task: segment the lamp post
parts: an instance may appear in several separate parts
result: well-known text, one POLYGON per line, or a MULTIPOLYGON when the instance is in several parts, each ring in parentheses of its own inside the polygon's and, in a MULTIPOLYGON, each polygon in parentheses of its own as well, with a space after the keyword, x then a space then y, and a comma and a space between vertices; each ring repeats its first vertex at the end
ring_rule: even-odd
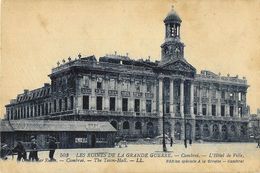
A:
POLYGON ((163 135, 163 152, 167 152, 166 144, 165 137, 165 121, 164 123, 165 119, 165 94, 164 90, 165 92, 164 86, 164 82, 165 82, 163 79, 163 91, 162 89, 163 95, 163 114, 162 118, 163 122, 162 120, 163 135))

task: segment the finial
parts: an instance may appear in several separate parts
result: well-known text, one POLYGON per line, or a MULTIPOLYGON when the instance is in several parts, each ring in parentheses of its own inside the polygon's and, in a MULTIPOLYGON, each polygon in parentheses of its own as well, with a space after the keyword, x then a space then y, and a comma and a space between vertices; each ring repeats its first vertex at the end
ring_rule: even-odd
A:
POLYGON ((171 5, 171 9, 173 12, 174 9, 174 5, 171 5))
POLYGON ((81 53, 78 54, 79 60, 81 57, 81 53))

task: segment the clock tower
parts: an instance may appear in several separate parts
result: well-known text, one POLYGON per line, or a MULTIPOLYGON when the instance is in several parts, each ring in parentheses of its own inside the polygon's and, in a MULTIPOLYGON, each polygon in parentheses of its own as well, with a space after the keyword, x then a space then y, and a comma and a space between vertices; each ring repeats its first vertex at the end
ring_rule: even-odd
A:
POLYGON ((179 59, 183 59, 184 57, 184 45, 180 40, 180 28, 182 20, 180 18, 176 12, 172 9, 168 14, 164 20, 165 28, 165 40, 163 44, 161 46, 161 64, 164 64, 170 61, 173 61, 179 59))

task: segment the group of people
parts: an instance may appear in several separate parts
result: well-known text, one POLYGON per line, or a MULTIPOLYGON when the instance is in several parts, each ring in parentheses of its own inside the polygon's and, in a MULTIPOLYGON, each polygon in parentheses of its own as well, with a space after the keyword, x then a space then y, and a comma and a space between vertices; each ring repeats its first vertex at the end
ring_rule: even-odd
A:
MULTIPOLYGON (((34 136, 32 136, 31 139, 30 147, 26 150, 22 142, 20 141, 18 141, 16 146, 13 150, 13 152, 17 153, 17 161, 21 161, 23 159, 25 161, 39 161, 38 152, 39 148, 38 148, 36 140, 34 136), (29 157, 27 160, 27 151, 29 151, 29 157)), ((49 139, 48 150, 49 148, 49 157, 50 161, 57 161, 54 158, 54 154, 56 149, 57 149, 56 139, 54 137, 50 136, 49 139)))

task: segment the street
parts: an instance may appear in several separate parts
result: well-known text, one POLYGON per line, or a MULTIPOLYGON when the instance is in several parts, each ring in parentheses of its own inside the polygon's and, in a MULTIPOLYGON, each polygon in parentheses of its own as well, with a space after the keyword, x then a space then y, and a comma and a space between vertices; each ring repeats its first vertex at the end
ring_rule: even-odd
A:
MULTIPOLYGON (((162 152, 162 145, 138 145, 130 144, 126 147, 118 148, 99 148, 77 149, 57 149, 54 156, 57 161, 51 163, 48 159, 49 151, 42 151, 38 153, 40 159, 39 163, 33 163, 40 172, 45 172, 40 165, 43 165, 47 168, 54 165, 60 169, 63 169, 63 165, 65 164, 67 168, 75 168, 82 170, 86 169, 90 170, 99 169, 108 169, 108 166, 112 166, 115 170, 121 170, 131 166, 131 172, 137 172, 141 169, 144 169, 157 172, 165 169, 169 170, 173 169, 180 172, 187 170, 202 172, 208 172, 208 169, 217 172, 225 172, 226 169, 231 169, 235 171, 243 172, 244 171, 255 172, 260 169, 260 149, 256 147, 256 143, 195 143, 185 148, 183 144, 176 144, 171 147, 167 143, 167 152, 162 152)), ((0 164, 3 165, 2 170, 9 171, 4 167, 16 162, 16 155, 13 159, 10 155, 7 161, 1 161, 0 164)), ((19 164, 14 164, 22 170, 21 165, 25 166, 28 165, 32 166, 31 162, 23 162, 19 164)), ((70 172, 67 169, 63 172, 70 172)))

